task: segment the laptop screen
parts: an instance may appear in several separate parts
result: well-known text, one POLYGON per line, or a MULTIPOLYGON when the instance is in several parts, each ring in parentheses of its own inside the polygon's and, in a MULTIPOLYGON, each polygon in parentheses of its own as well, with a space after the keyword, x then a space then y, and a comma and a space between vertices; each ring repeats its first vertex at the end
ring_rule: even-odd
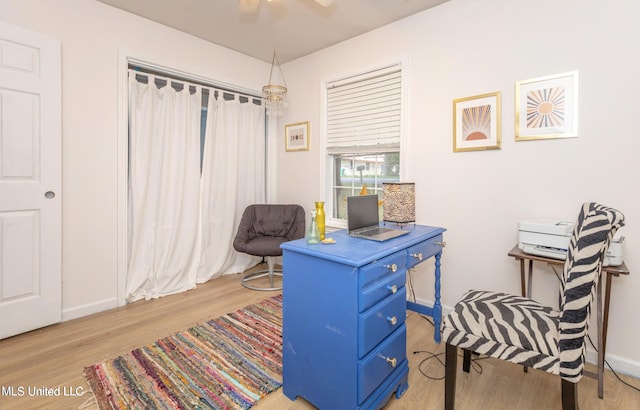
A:
POLYGON ((378 195, 364 195, 360 196, 353 196, 347 197, 347 214, 348 230, 349 232, 371 226, 377 226, 379 222, 378 195))

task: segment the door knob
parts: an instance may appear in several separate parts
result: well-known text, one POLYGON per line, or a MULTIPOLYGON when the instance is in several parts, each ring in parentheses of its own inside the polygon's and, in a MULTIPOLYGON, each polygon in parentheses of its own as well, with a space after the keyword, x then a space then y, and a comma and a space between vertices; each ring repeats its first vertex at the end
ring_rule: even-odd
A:
POLYGON ((52 191, 48 191, 44 194, 45 198, 49 199, 53 199, 55 197, 55 193, 52 191))

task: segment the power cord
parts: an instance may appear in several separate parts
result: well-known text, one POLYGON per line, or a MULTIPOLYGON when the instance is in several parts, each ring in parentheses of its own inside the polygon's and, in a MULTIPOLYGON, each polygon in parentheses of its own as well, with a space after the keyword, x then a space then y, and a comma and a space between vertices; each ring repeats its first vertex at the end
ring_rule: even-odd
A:
MULTIPOLYGON (((619 381, 625 385, 639 392, 640 392, 640 388, 637 387, 621 379, 619 375, 618 374, 607 361, 606 358, 604 361, 607 366, 618 380, 619 381)), ((596 352, 597 354, 597 348, 593 342, 590 335, 587 335, 589 341, 591 345, 596 352)))
MULTIPOLYGON (((441 364, 444 369, 445 363, 441 358, 446 353, 442 352, 438 353, 434 353, 429 351, 414 351, 413 354, 427 354, 428 356, 421 361, 418 366, 418 369, 423 376, 431 380, 437 381, 444 380, 445 376, 438 376, 438 377, 427 374, 423 367, 424 364, 433 359, 437 360, 441 364)), ((473 369, 476 373, 481 374, 483 373, 483 369, 479 361, 484 360, 489 358, 488 356, 486 357, 478 357, 474 359, 472 358, 470 363, 471 369, 473 369)), ((463 355, 458 352, 458 357, 463 357, 463 355)))
MULTIPOLYGON (((412 268, 407 270, 408 275, 408 279, 409 291, 411 301, 415 303, 416 302, 416 298, 413 283, 413 270, 412 268)), ((428 322, 435 328, 435 325, 432 320, 428 319, 430 317, 420 314, 419 315, 428 322)))
MULTIPOLYGON (((423 368, 424 364, 433 359, 437 360, 444 369, 445 363, 442 358, 445 352, 435 353, 428 351, 414 351, 413 354, 427 354, 428 356, 419 363, 418 368, 421 374, 428 379, 437 381, 444 380, 444 376, 430 376, 423 368)), ((407 269, 408 276, 409 294, 412 302, 416 302, 416 298, 413 283, 413 269, 407 269)), ((482 374, 483 370, 478 361, 489 357, 479 357, 471 360, 471 368, 479 374, 482 374)), ((418 315, 428 323, 435 329, 435 324, 429 317, 422 314, 418 315)), ((461 357, 461 354, 457 355, 461 357)))
POLYGON ((418 369, 423 376, 431 380, 437 381, 444 380, 444 375, 436 377, 437 376, 431 376, 424 371, 422 367, 424 363, 428 362, 429 360, 434 359, 438 361, 444 368, 445 364, 441 357, 445 352, 437 353, 433 353, 429 351, 414 351, 413 353, 414 355, 424 353, 428 354, 429 356, 423 359, 418 365, 418 369))

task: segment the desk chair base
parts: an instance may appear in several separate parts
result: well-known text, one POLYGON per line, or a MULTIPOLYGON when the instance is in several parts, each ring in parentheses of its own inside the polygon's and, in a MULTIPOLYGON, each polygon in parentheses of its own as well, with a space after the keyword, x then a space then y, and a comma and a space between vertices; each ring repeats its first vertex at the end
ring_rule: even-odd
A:
POLYGON ((242 280, 242 285, 249 289, 261 291, 273 291, 282 289, 281 279, 276 284, 275 278, 282 277, 282 270, 276 269, 274 268, 275 262, 275 257, 266 257, 268 269, 252 272, 245 275, 242 280), (264 278, 268 278, 269 286, 252 285, 250 282, 263 279, 264 278))

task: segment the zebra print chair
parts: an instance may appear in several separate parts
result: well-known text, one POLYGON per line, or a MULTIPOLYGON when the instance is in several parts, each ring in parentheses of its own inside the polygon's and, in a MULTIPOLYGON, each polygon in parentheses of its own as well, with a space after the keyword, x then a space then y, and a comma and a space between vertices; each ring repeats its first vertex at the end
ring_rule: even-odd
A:
POLYGON ((561 284, 560 311, 542 305, 531 299, 499 292, 473 290, 466 293, 443 322, 443 339, 446 344, 445 393, 445 409, 454 410, 457 366, 457 347, 464 349, 463 370, 469 372, 471 351, 561 376, 562 400, 563 409, 578 409, 577 382, 582 378, 585 359, 585 343, 590 310, 601 271, 602 261, 611 240, 617 229, 624 225, 624 215, 617 210, 593 203, 585 203, 582 207, 570 241, 561 284))

